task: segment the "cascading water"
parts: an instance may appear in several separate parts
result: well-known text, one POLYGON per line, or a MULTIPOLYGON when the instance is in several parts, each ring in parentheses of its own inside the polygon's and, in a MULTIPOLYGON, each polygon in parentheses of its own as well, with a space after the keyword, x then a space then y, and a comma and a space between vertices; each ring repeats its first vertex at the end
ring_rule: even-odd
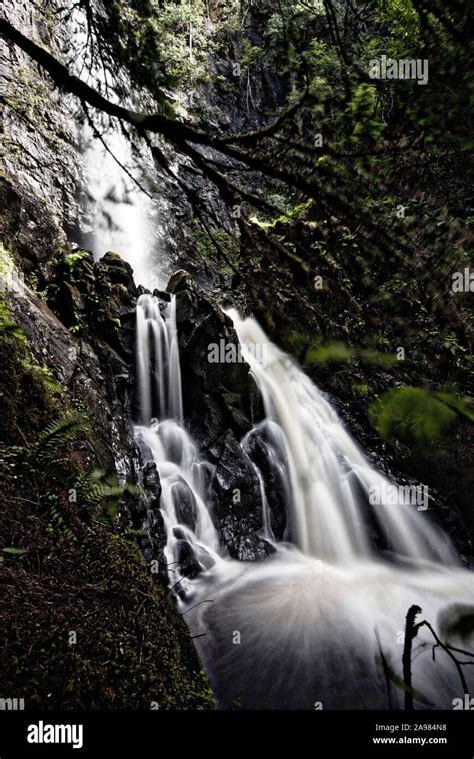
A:
MULTIPOLYGON (((117 120, 104 116, 99 124, 84 120, 78 131, 78 146, 82 154, 82 191, 79 204, 82 216, 80 238, 75 241, 91 250, 96 261, 108 251, 118 252, 132 265, 136 282, 145 282, 152 287, 164 287, 165 281, 160 275, 165 269, 161 254, 161 217, 165 204, 164 199, 150 194, 151 159, 143 150, 141 156, 135 154, 130 141, 117 120)), ((117 95, 117 89, 130 93, 125 104, 133 108, 133 89, 123 73, 121 81, 106 68, 104 62, 90 51, 87 18, 85 12, 78 3, 71 14, 69 22, 72 54, 71 67, 74 73, 103 94, 110 101, 124 105, 123 96, 117 95)))
MULTIPOLYGON (((473 612, 474 596, 472 574, 457 567, 454 552, 444 534, 432 525, 428 515, 405 502, 392 507, 382 495, 379 504, 369 508, 368 495, 374 488, 383 495, 387 481, 369 463, 344 428, 330 404, 294 362, 270 343, 254 319, 241 320, 235 311, 230 312, 241 346, 262 394, 267 417, 242 440, 242 449, 250 454, 254 435, 263 440, 268 460, 281 485, 289 516, 284 542, 275 541, 263 473, 254 462, 262 499, 263 537, 275 548, 273 555, 259 562, 239 562, 226 556, 208 509, 210 465, 201 459, 196 445, 183 427, 175 303, 165 304, 146 294, 137 303, 137 366, 141 422, 135 432, 145 457, 156 462, 162 483, 161 508, 167 533, 166 558, 171 566, 193 556, 194 572, 180 582, 182 605, 221 708, 402 708, 404 694, 383 673, 382 663, 400 679, 405 617, 410 605, 421 605, 424 616, 450 643, 467 646, 457 640, 454 622, 473 612), (370 522, 377 524, 387 550, 382 555, 367 528, 370 522), (251 350, 257 344, 265 350, 251 350)), ((459 677, 448 654, 440 647, 433 662, 431 633, 424 627, 415 641, 412 668, 417 708, 451 708, 453 698, 463 697, 459 677)))
MULTIPOLYGON (((165 555, 169 566, 183 563, 184 558, 192 558, 199 570, 207 569, 219 560, 219 544, 218 537, 206 504, 210 475, 210 465, 200 458, 196 445, 182 425, 182 407, 181 380, 176 322, 176 303, 173 296, 169 303, 163 302, 151 295, 144 294, 138 299, 136 313, 137 372, 140 424, 135 427, 136 438, 143 449, 150 454, 158 469, 162 488, 160 504, 167 536, 165 555)), ((187 583, 182 582, 181 591, 185 590, 187 583)))
POLYGON ((283 448, 286 476, 291 492, 291 506, 288 512, 290 523, 290 538, 305 554, 342 564, 351 562, 357 556, 369 557, 373 552, 367 533, 367 508, 370 492, 381 495, 372 515, 379 524, 390 547, 400 555, 417 559, 438 559, 446 563, 454 562, 454 554, 444 534, 436 531, 429 521, 407 503, 399 503, 395 509, 383 499, 387 492, 386 479, 371 466, 343 426, 335 411, 319 390, 289 357, 272 344, 254 319, 241 320, 235 311, 230 311, 241 345, 242 354, 249 364, 259 387, 264 403, 267 418, 275 423, 280 432, 277 447, 283 448), (254 346, 261 346, 257 352, 254 346))
POLYGON ((149 295, 141 295, 137 303, 137 369, 139 388, 140 418, 145 425, 154 417, 161 419, 171 418, 182 423, 182 400, 178 342, 176 324, 176 304, 173 297, 169 305, 163 304, 161 311, 158 299, 149 295))

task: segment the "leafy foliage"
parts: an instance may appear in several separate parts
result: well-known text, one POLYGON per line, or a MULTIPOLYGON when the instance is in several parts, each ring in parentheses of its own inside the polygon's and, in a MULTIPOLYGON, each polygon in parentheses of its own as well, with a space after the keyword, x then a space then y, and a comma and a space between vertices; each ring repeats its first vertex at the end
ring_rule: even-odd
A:
POLYGON ((100 506, 100 518, 105 524, 114 525, 117 517, 120 506, 126 493, 136 496, 140 495, 141 491, 139 487, 132 484, 120 485, 116 474, 108 474, 101 470, 93 470, 91 471, 84 471, 77 479, 76 483, 79 499, 86 507, 96 509, 100 506))
POLYGON ((71 414, 67 416, 49 423, 45 429, 40 435, 36 444, 34 451, 35 456, 41 461, 50 461, 61 452, 66 441, 70 439, 80 431, 86 430, 90 425, 89 421, 84 415, 78 414, 71 414))
POLYGON ((390 390, 375 401, 370 408, 369 417, 372 424, 382 436, 387 439, 395 437, 405 442, 429 443, 437 439, 455 420, 459 413, 474 422, 474 415, 466 400, 447 393, 433 392, 422 388, 410 387, 403 387, 390 390))
POLYGON ((354 355, 354 351, 344 344, 340 342, 331 342, 315 347, 310 348, 306 353, 305 362, 309 364, 322 365, 337 363, 343 363, 351 359, 354 355))
POLYGON ((12 321, 11 322, 10 310, 4 301, 0 297, 0 335, 11 336, 21 342, 25 341, 25 332, 22 327, 12 321))
POLYGON ((65 260, 71 274, 75 271, 79 262, 90 257, 90 252, 83 250, 78 250, 71 253, 65 254, 65 260))

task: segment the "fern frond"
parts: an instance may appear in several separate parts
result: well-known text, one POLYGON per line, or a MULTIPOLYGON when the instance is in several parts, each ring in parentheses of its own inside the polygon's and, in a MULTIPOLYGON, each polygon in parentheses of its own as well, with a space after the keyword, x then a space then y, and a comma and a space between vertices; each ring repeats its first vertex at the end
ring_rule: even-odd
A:
POLYGON ((78 414, 73 414, 50 423, 40 435, 38 439, 34 450, 38 458, 43 461, 51 458, 57 454, 69 439, 79 432, 89 428, 89 421, 84 415, 78 414))

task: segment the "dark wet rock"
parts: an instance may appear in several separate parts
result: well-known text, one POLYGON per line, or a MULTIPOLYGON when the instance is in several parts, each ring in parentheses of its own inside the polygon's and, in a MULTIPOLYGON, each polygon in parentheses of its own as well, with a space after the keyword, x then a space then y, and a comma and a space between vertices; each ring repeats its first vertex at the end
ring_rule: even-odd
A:
POLYGON ((137 447, 134 463, 136 478, 144 493, 135 502, 131 509, 131 517, 134 528, 144 533, 139 539, 140 548, 147 562, 155 562, 156 570, 163 578, 167 578, 167 563, 163 552, 167 539, 163 518, 160 509, 160 499, 162 490, 161 483, 156 463, 150 459, 148 448, 141 443, 137 447))
POLYGON ((258 477, 249 459, 230 430, 214 443, 209 452, 215 467, 211 482, 213 514, 222 536, 222 541, 232 557, 246 560, 258 558, 268 554, 270 550, 268 543, 258 536, 262 528, 263 520, 260 487, 258 477))
POLYGON ((182 273, 176 295, 177 307, 177 323, 179 335, 185 416, 193 432, 203 447, 208 447, 216 436, 226 429, 231 429, 240 436, 250 428, 257 403, 257 394, 253 382, 249 377, 249 367, 243 360, 230 363, 224 361, 212 362, 212 346, 220 343, 238 345, 238 339, 230 320, 220 309, 217 303, 199 293, 192 279, 187 273, 182 273))
POLYGON ((231 555, 242 561, 253 561, 262 559, 274 552, 273 547, 267 541, 250 531, 242 535, 242 526, 235 523, 235 518, 229 515, 223 522, 222 529, 223 538, 227 545, 232 547, 231 555))
POLYGON ((189 577, 191 578, 197 576, 202 570, 201 566, 197 558, 194 550, 192 546, 184 537, 180 538, 178 529, 174 531, 177 541, 175 549, 176 551, 178 574, 183 577, 189 577))
POLYGON ((190 273, 184 270, 179 270, 172 275, 169 280, 167 287, 167 292, 173 294, 174 294, 180 290, 186 289, 188 286, 192 286, 193 279, 190 273))
POLYGON ((252 435, 246 444, 246 451, 251 459, 258 468, 265 484, 265 493, 270 511, 270 516, 271 526, 274 536, 278 540, 282 540, 286 538, 285 532, 287 527, 287 514, 286 510, 287 506, 285 499, 289 486, 289 482, 282 482, 281 475, 269 457, 267 447, 262 439, 259 435, 252 435))
POLYGON ((109 344, 129 363, 133 363, 133 353, 135 326, 131 319, 131 310, 135 308, 137 293, 133 278, 132 267, 115 253, 109 252, 94 265, 94 273, 96 278, 95 287, 97 298, 94 302, 93 316, 97 326, 97 333, 109 344), (122 317, 124 317, 124 323, 122 327, 122 317))
POLYGON ((170 293, 162 290, 155 289, 153 292, 153 295, 161 300, 166 302, 170 302, 171 298, 171 297, 170 293))
POLYGON ((194 531, 196 522, 197 512, 197 504, 193 493, 185 481, 182 479, 176 481, 172 487, 172 497, 178 520, 182 524, 194 531))
POLYGON ((144 294, 150 294, 150 291, 142 285, 140 283, 137 287, 137 297, 144 294))
POLYGON ((144 464, 142 468, 143 486, 147 492, 148 496, 148 508, 154 512, 159 511, 159 503, 161 492, 161 484, 156 464, 155 462, 149 461, 144 464))

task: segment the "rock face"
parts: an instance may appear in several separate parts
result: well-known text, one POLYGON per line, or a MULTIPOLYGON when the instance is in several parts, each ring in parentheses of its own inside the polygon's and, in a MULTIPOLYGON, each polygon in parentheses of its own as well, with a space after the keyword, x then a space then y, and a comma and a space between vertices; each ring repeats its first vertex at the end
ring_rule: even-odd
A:
MULTIPOLYGON (((130 266, 114 253, 109 253, 96 263, 87 251, 74 251, 68 243, 67 232, 79 219, 78 193, 80 172, 80 158, 76 142, 76 128, 71 115, 73 104, 53 86, 48 77, 19 50, 0 40, 0 81, 5 97, 3 112, 4 141, 3 172, 0 182, 0 236, 3 246, 11 255, 29 287, 13 299, 14 318, 28 333, 38 363, 47 365, 63 387, 87 410, 91 412, 100 431, 98 457, 102 466, 109 470, 117 467, 122 477, 133 477, 134 446, 130 431, 130 392, 136 291, 130 266)), ((67 24, 58 24, 55 12, 62 4, 53 2, 40 12, 28 3, 7 0, 2 10, 14 26, 57 54, 67 46, 67 24)))
POLYGON ((38 364, 50 367, 52 374, 71 397, 76 399, 91 416, 98 434, 93 438, 100 442, 96 452, 100 466, 112 471, 116 468, 123 478, 133 479, 134 445, 130 430, 130 392, 131 386, 130 361, 133 355, 133 332, 127 321, 127 316, 133 306, 133 280, 121 288, 111 284, 118 278, 131 277, 130 268, 113 253, 92 266, 89 257, 80 263, 89 276, 78 276, 74 282, 61 279, 56 296, 61 302, 61 319, 30 288, 25 288, 11 299, 15 322, 25 329, 38 364), (124 329, 120 323, 120 314, 124 315, 124 329))
MULTIPOLYGON (((260 558, 271 551, 269 544, 259 537, 263 521, 260 485, 258 476, 248 456, 239 443, 242 438, 261 417, 262 410, 257 389, 249 372, 249 366, 243 361, 212 360, 214 346, 238 346, 238 340, 231 321, 213 300, 200 294, 192 278, 185 272, 179 272, 171 278, 168 288, 176 297, 185 422, 199 444, 204 456, 213 465, 213 474, 210 485, 210 505, 224 545, 231 556, 244 560, 260 558)), ((220 359, 225 357, 221 350, 220 359)))
POLYGON ((230 319, 222 312, 217 302, 201 294, 189 275, 181 273, 172 277, 168 289, 176 295, 177 309, 177 324, 179 336, 184 405, 184 412, 192 432, 203 446, 208 447, 215 434, 214 429, 232 429, 236 435, 244 434, 259 413, 257 389, 249 379, 249 366, 243 361, 227 362, 219 360, 213 362, 212 347, 221 343, 237 347, 239 343, 230 319))
POLYGON ((227 548, 231 556, 243 560, 252 560, 263 557, 272 552, 270 545, 259 537, 263 521, 260 487, 258 477, 248 458, 240 446, 231 429, 215 441, 210 450, 216 468, 212 483, 214 512, 220 527, 222 542, 227 548))
MULTIPOLYGON (((16 252, 21 255, 25 274, 34 273, 42 287, 50 272, 58 247, 66 243, 65 228, 69 227, 78 216, 77 195, 80 160, 77 152, 75 124, 70 115, 73 104, 59 92, 37 66, 32 65, 27 55, 18 49, 8 45, 0 39, 0 87, 4 95, 3 120, 3 165, 4 173, 0 190, 2 208, 9 212, 2 215, 1 237, 9 243, 14 236, 16 252)), ((68 30, 66 25, 58 23, 54 12, 62 4, 54 2, 44 5, 40 13, 32 4, 8 0, 2 4, 2 12, 14 26, 56 54, 67 42, 68 30)))

